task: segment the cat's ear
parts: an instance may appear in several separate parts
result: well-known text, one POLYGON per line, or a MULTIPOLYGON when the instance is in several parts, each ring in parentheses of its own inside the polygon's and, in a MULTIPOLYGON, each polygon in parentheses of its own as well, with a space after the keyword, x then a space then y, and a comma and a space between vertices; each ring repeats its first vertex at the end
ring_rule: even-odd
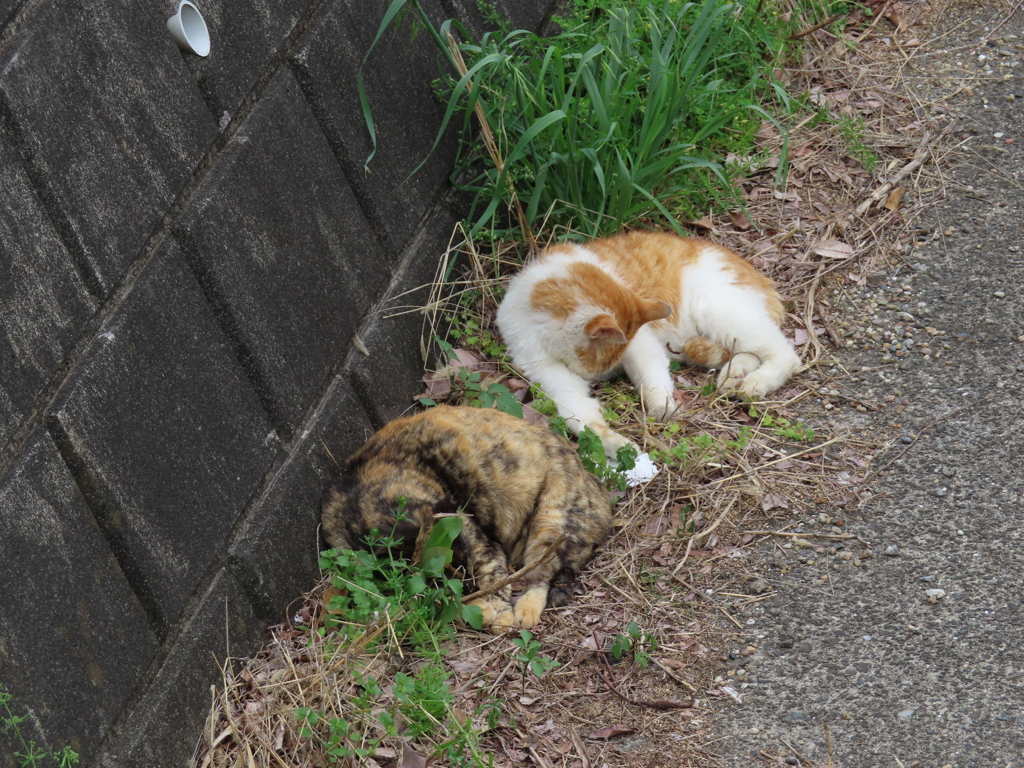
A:
POLYGON ((607 314, 599 314, 588 322, 585 328, 588 337, 593 340, 600 340, 608 343, 617 344, 624 344, 628 341, 622 330, 611 315, 607 314))
POLYGON ((666 302, 658 300, 641 300, 640 308, 641 322, 646 323, 665 318, 672 314, 673 308, 666 302))

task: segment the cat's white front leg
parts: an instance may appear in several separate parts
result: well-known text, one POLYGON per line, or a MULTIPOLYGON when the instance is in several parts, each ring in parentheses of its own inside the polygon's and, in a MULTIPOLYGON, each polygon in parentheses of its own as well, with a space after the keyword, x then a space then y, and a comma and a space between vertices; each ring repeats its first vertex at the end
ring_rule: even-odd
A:
POLYGON ((665 346, 651 329, 646 326, 640 328, 627 347, 622 362, 628 376, 640 394, 646 413, 659 421, 665 421, 677 408, 674 396, 674 383, 671 376, 669 355, 665 346))
POLYGON ((606 454, 610 459, 614 459, 619 448, 633 443, 610 428, 604 419, 600 402, 591 395, 589 383, 560 363, 554 362, 547 362, 536 366, 526 372, 531 380, 539 384, 545 393, 556 405, 559 415, 564 418, 570 431, 574 434, 579 434, 585 425, 590 427, 601 440, 606 454))

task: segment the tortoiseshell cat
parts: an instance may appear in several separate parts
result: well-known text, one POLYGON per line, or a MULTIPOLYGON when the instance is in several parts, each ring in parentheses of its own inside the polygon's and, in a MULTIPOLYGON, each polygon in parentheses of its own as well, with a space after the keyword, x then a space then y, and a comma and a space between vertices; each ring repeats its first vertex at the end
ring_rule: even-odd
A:
POLYGON ((497 314, 497 323, 513 361, 531 382, 539 383, 575 434, 587 425, 601 437, 609 457, 629 441, 606 425, 600 403, 590 395, 588 382, 608 377, 621 366, 640 393, 646 412, 661 421, 675 410, 670 360, 719 369, 718 386, 758 399, 783 385, 802 365, 780 328, 785 312, 771 282, 739 255, 710 241, 653 232, 636 232, 577 245, 563 244, 549 248, 513 278, 497 314))
POLYGON ((534 627, 545 605, 558 607, 569 603, 575 578, 610 531, 612 520, 610 497, 593 475, 586 471, 569 443, 546 428, 498 411, 467 407, 442 406, 388 423, 349 459, 343 472, 324 496, 322 521, 325 535, 332 548, 365 548, 365 537, 373 528, 403 541, 402 550, 410 556, 422 525, 432 520, 434 513, 463 511, 464 527, 453 548, 455 564, 465 566, 468 575, 466 592, 485 588, 509 575, 509 566, 517 569, 534 561, 564 534, 565 538, 552 557, 523 577, 524 591, 512 609, 510 585, 492 596, 473 601, 483 610, 484 623, 500 630, 511 626, 534 627), (400 498, 405 500, 405 518, 395 521, 400 498))

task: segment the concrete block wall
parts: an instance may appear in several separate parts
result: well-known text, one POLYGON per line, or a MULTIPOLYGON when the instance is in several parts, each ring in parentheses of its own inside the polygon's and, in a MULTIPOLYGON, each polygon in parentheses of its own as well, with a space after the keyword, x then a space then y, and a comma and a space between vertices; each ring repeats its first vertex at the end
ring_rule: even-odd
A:
MULTIPOLYGON (((365 73, 379 133, 379 150, 368 174, 362 165, 371 148, 356 92, 356 73, 388 4, 382 0, 196 0, 210 27, 213 53, 206 60, 178 51, 165 28, 172 0, 0 0, 0 658, 0 678, 27 737, 52 750, 70 744, 89 766, 185 766, 203 722, 229 639, 231 655, 249 654, 316 578, 318 502, 336 466, 376 428, 407 409, 419 386, 421 317, 384 312, 394 297, 429 283, 462 209, 447 184, 457 146, 449 134, 419 173, 406 179, 432 144, 444 110, 429 91, 440 60, 426 33, 410 40, 407 30, 383 38, 365 73)), ((550 15, 551 0, 504 0, 498 4, 515 26, 539 29, 550 15)), ((473 30, 485 27, 471 0, 422 0, 435 23, 458 13, 473 30)), ((11 735, 0 735, 0 767, 17 765, 11 735)))

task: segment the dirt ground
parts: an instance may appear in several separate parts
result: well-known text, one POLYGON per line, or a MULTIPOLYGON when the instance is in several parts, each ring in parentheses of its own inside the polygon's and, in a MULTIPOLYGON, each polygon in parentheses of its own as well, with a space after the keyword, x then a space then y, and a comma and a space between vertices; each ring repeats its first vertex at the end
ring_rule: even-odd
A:
MULTIPOLYGON (((747 623, 759 653, 727 662, 743 703, 723 703, 718 722, 718 758, 724 766, 797 765, 855 768, 1020 768, 1024 763, 1024 547, 1020 516, 1024 474, 1024 253, 1020 250, 1024 223, 1024 13, 1019 2, 973 4, 935 0, 932 27, 922 31, 920 47, 909 52, 907 73, 928 113, 946 112, 956 119, 950 137, 961 149, 943 168, 917 232, 915 248, 863 287, 838 288, 834 296, 848 320, 851 346, 837 354, 838 364, 855 375, 847 393, 868 405, 867 413, 846 409, 833 418, 837 430, 868 430, 890 446, 874 465, 873 497, 856 510, 821 509, 822 514, 846 517, 846 530, 862 539, 843 554, 815 558, 775 544, 758 552, 756 568, 775 593, 752 608, 747 623)), ((813 530, 807 518, 790 530, 813 530)))

